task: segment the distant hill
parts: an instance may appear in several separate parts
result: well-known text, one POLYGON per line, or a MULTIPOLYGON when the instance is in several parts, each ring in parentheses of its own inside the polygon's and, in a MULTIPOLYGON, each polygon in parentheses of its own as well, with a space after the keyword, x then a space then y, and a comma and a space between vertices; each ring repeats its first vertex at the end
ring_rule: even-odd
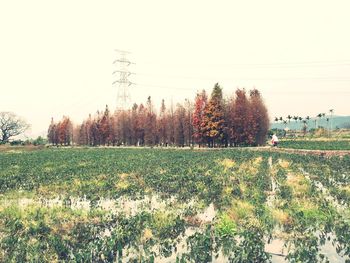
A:
MULTIPOLYGON (((332 129, 341 128, 350 128, 350 116, 333 116, 332 119, 332 129)), ((287 127, 292 130, 298 129, 302 129, 300 128, 303 127, 303 123, 299 121, 295 122, 294 120, 291 120, 290 123, 287 123, 286 127, 285 124, 279 122, 277 123, 274 122, 270 124, 271 129, 277 128, 279 129, 283 129, 287 127)), ((321 127, 328 128, 329 123, 328 125, 325 117, 320 119, 316 118, 317 120, 318 126, 323 126, 321 127)), ((308 129, 316 128, 315 127, 315 118, 311 118, 308 123, 308 129)))

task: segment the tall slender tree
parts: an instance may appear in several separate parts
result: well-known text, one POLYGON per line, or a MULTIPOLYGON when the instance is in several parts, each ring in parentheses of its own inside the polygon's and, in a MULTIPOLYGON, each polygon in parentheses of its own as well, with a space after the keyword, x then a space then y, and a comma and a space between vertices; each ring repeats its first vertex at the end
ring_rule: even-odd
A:
POLYGON ((158 122, 158 127, 159 141, 161 146, 167 146, 168 144, 168 136, 167 113, 164 99, 163 98, 161 106, 160 111, 158 122))
POLYGON ((156 115, 154 112, 152 101, 150 95, 147 100, 146 116, 145 123, 145 141, 146 145, 152 146, 155 144, 156 138, 156 115))
POLYGON ((234 106, 232 114, 231 139, 236 147, 237 146, 247 144, 248 139, 247 136, 247 132, 249 132, 248 112, 249 108, 249 102, 246 96, 246 91, 243 89, 237 89, 235 93, 235 99, 234 106))
POLYGON ((225 122, 224 118, 222 89, 217 82, 213 89, 210 100, 206 106, 204 113, 204 117, 202 123, 202 130, 205 137, 208 143, 208 147, 213 147, 218 143, 221 145, 223 141, 224 133, 225 122))
POLYGON ((176 108, 175 115, 175 144, 180 147, 184 147, 185 145, 185 121, 186 111, 183 105, 179 104, 178 103, 176 108))
POLYGON ((251 122, 248 131, 247 139, 249 144, 254 145, 264 145, 266 142, 266 136, 268 132, 269 126, 269 120, 268 113, 259 91, 255 89, 250 91, 250 97, 249 114, 248 120, 251 122))
POLYGON ((192 117, 193 137, 194 141, 199 144, 200 147, 203 142, 204 142, 204 135, 202 129, 203 117, 204 119, 206 104, 207 106, 207 96, 205 90, 202 90, 202 92, 197 94, 194 105, 194 111, 192 117))
POLYGON ((48 130, 48 142, 51 144, 56 144, 57 142, 55 141, 56 125, 54 122, 53 118, 51 118, 51 122, 49 127, 48 130))
POLYGON ((99 131, 102 145, 108 144, 111 143, 107 140, 110 138, 111 128, 110 119, 110 115, 108 107, 108 105, 107 104, 103 115, 100 122, 99 127, 99 131))

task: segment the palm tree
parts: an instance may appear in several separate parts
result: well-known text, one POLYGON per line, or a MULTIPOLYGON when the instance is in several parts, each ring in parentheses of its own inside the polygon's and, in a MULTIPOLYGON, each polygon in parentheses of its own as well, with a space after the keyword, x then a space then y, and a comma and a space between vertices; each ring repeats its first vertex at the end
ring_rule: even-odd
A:
POLYGON ((332 119, 334 111, 334 109, 331 109, 329 110, 330 114, 330 135, 331 137, 332 125, 332 119))
POLYGON ((286 132, 287 125, 287 121, 285 120, 283 120, 283 124, 285 125, 285 130, 284 128, 285 133, 284 134, 284 138, 286 135, 287 130, 286 132))
POLYGON ((295 121, 295 127, 294 134, 294 138, 296 136, 297 126, 297 124, 296 124, 298 120, 298 116, 293 116, 293 120, 295 121))
MULTIPOLYGON (((319 121, 323 115, 324 114, 320 113, 315 117, 319 118, 319 121)), ((319 124, 315 125, 318 127, 315 127, 316 129, 319 128, 319 124)), ((316 121, 316 120, 315 119, 315 121, 316 121)))
POLYGON ((330 137, 330 133, 329 130, 330 132, 329 127, 329 119, 327 116, 326 120, 327 122, 328 136, 329 137, 330 137))
MULTIPOLYGON (((299 116, 298 119, 298 120, 300 123, 300 125, 301 125, 303 118, 299 116)), ((302 126, 300 126, 300 131, 302 130, 302 126)))
POLYGON ((305 119, 302 121, 304 125, 303 126, 303 136, 307 135, 306 134, 307 128, 307 124, 308 120, 306 119, 305 119))

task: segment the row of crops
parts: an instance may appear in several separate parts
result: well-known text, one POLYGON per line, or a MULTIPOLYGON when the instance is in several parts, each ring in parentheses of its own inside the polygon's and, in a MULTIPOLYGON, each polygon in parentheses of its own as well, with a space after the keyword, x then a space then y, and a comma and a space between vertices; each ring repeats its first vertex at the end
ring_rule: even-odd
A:
POLYGON ((317 150, 350 150, 350 140, 323 140, 325 141, 319 140, 282 140, 279 145, 279 147, 284 148, 298 149, 317 150))
POLYGON ((230 149, 224 150, 109 149, 49 149, 31 152, 14 152, 0 153, 0 262, 24 262, 28 261, 51 262, 63 261, 84 262, 286 262, 344 262, 350 258, 350 160, 348 156, 325 159, 317 156, 301 156, 293 154, 230 149))

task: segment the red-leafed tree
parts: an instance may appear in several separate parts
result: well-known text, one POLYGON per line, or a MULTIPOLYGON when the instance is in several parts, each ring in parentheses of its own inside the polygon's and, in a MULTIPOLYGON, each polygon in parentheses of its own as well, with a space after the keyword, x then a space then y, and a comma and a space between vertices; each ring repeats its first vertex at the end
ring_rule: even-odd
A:
POLYGON ((138 142, 138 135, 137 131, 138 127, 138 105, 135 103, 132 107, 130 121, 131 132, 130 130, 131 136, 131 145, 137 146, 138 142))
POLYGON ((192 124, 193 108, 193 104, 189 101, 191 100, 186 99, 185 102, 184 106, 185 108, 184 129, 185 141, 185 145, 189 146, 192 144, 193 140, 193 128, 192 124))
POLYGON ((99 128, 101 117, 101 115, 99 111, 97 111, 96 116, 93 120, 92 118, 91 128, 90 126, 91 141, 93 146, 97 146, 101 144, 101 139, 99 128))
POLYGON ((79 126, 78 131, 78 133, 75 139, 77 144, 82 145, 89 145, 88 139, 87 138, 86 123, 85 121, 79 126))
POLYGON ((111 129, 110 118, 110 114, 107 104, 103 115, 100 121, 99 126, 99 130, 101 142, 102 145, 110 144, 110 141, 108 140, 110 137, 111 129))
POLYGON ((48 136, 48 142, 51 144, 56 145, 57 143, 55 139, 57 137, 55 136, 56 130, 56 124, 54 122, 53 118, 51 118, 51 122, 50 125, 48 129, 48 133, 47 138, 48 136))
POLYGON ((176 110, 175 113, 175 139, 175 144, 180 147, 184 147, 185 143, 185 119, 186 111, 184 107, 180 104, 177 104, 176 110))
POLYGON ((146 116, 147 112, 143 104, 140 104, 139 108, 138 109, 138 120, 137 131, 138 145, 143 146, 145 145, 145 134, 146 116))
POLYGON ((156 115, 154 112, 152 101, 150 95, 147 100, 146 116, 145 123, 145 143, 146 145, 151 146, 155 145, 156 137, 156 115))
POLYGON ((207 96, 205 91, 204 89, 201 93, 197 93, 197 95, 195 99, 194 107, 194 111, 192 117, 193 137, 195 142, 199 144, 200 147, 204 140, 204 136, 202 130, 202 124, 204 115, 204 111, 207 103, 207 96))
POLYGON ((59 122, 57 126, 57 130, 56 134, 57 136, 55 140, 57 139, 57 144, 66 145, 70 145, 72 141, 72 138, 73 126, 69 118, 65 116, 64 116, 61 122, 59 122))
POLYGON ((234 106, 232 110, 231 121, 231 125, 230 129, 231 135, 231 139, 233 142, 235 146, 237 146, 247 144, 247 132, 249 131, 248 114, 249 106, 249 102, 246 96, 246 91, 243 89, 237 89, 235 93, 236 97, 235 98, 234 106))
POLYGON ((260 93, 257 89, 250 90, 250 94, 249 103, 250 101, 249 110, 249 118, 250 123, 248 131, 249 131, 248 139, 248 143, 252 145, 264 145, 266 142, 269 126, 270 120, 269 122, 268 112, 260 93))
POLYGON ((167 117, 168 123, 167 121, 168 127, 168 141, 169 145, 174 145, 175 143, 175 114, 173 104, 172 102, 169 110, 168 113, 168 119, 167 117))
POLYGON ((115 146, 117 143, 118 138, 117 137, 117 121, 118 123, 117 116, 115 114, 111 114, 109 122, 110 124, 110 134, 108 140, 111 144, 111 145, 115 146))
POLYGON ((130 145, 131 141, 130 125, 130 120, 129 111, 118 111, 116 115, 117 117, 117 131, 118 145, 130 145))
POLYGON ((165 103, 163 98, 162 102, 159 115, 158 122, 158 126, 159 142, 161 146, 167 146, 168 144, 168 128, 167 121, 168 123, 167 114, 165 103))

